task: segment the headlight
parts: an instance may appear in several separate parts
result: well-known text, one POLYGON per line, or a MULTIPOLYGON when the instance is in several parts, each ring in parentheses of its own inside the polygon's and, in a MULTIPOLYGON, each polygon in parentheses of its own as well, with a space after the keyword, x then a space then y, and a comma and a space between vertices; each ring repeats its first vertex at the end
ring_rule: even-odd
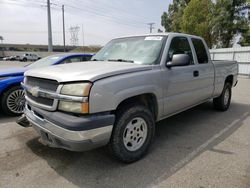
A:
MULTIPOLYGON (((64 95, 74 96, 85 97, 89 97, 90 90, 92 85, 91 83, 75 83, 73 84, 65 84, 62 88, 60 93, 64 95)), ((82 113, 84 114, 89 113, 89 103, 87 102, 75 102, 63 101, 59 101, 59 104, 58 109, 63 111, 77 113, 82 113)))
POLYGON ((91 83, 75 83, 73 84, 67 84, 63 86, 61 90, 61 94, 77 96, 88 96, 90 91, 90 89, 92 85, 91 83))

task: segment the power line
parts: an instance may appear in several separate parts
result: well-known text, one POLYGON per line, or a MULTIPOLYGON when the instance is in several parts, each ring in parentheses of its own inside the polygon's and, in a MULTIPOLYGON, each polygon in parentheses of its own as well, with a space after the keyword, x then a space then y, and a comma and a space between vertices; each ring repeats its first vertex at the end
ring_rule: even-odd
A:
MULTIPOLYGON (((68 7, 68 8, 80 10, 80 11, 85 13, 86 14, 94 15, 100 17, 109 21, 123 25, 126 25, 135 27, 139 27, 144 28, 145 22, 138 21, 138 19, 136 20, 128 19, 126 20, 118 15, 115 15, 109 14, 113 12, 111 11, 104 11, 104 12, 101 10, 106 7, 104 7, 100 10, 95 9, 94 6, 88 6, 85 4, 82 6, 77 7, 71 4, 67 1, 68 2, 63 4, 68 7), (107 16, 107 12, 109 13, 107 16)), ((56 3, 53 1, 55 5, 60 6, 56 1, 56 3)), ((76 14, 75 10, 73 14, 76 14)), ((67 13, 69 10, 70 9, 67 9, 67 13)), ((79 2, 76 3, 79 4, 79 2)))
MULTIPOLYGON (((116 17, 111 17, 103 14, 97 13, 91 11, 87 11, 81 8, 76 7, 69 5, 64 4, 66 5, 64 6, 68 6, 67 7, 80 10, 82 12, 87 13, 85 14, 95 15, 100 17, 104 20, 115 23, 122 25, 130 26, 131 27, 144 28, 146 28, 135 23, 130 23, 128 22, 126 23, 122 21, 115 18, 116 17)), ((71 11, 71 14, 77 14, 74 12, 72 13, 71 11)))
MULTIPOLYGON (((28 2, 28 0, 21 1, 21 2, 18 0, 10 0, 11 2, 0 1, 1 4, 5 4, 19 6, 25 7, 38 8, 43 9, 43 7, 47 7, 47 4, 44 2, 39 2, 41 1, 37 2, 36 1, 34 2, 28 2), (26 2, 28 3, 25 3, 26 2)), ((53 7, 50 8, 52 9, 57 10, 59 9, 55 9, 57 8, 53 6, 53 7)), ((51 5, 54 5, 52 2, 51 5)))
MULTIPOLYGON (((122 20, 117 18, 113 16, 107 15, 96 11, 90 10, 92 9, 86 10, 82 8, 77 7, 67 4, 65 4, 67 7, 80 10, 81 11, 86 13, 90 13, 90 14, 99 16, 103 18, 105 18, 117 23, 118 22, 123 24, 124 23, 125 25, 138 26, 138 23, 132 23, 128 21, 121 22, 122 20)), ((142 24, 146 24, 144 23, 139 23, 142 24)))
MULTIPOLYGON (((102 1, 98 1, 98 3, 95 3, 95 1, 84 1, 84 2, 72 0, 67 0, 67 4, 74 6, 68 2, 72 2, 75 6, 75 4, 80 5, 79 7, 86 8, 86 10, 88 10, 90 9, 98 12, 99 13, 101 12, 106 14, 106 16, 108 12, 108 15, 117 18, 121 18, 121 19, 125 18, 120 16, 123 14, 124 15, 130 20, 137 23, 144 24, 147 22, 145 21, 140 21, 143 20, 147 20, 147 18, 145 18, 145 15, 140 15, 139 11, 135 14, 130 14, 132 13, 123 8, 110 5, 111 4, 103 3, 102 1), (100 9, 99 10, 97 5, 100 5, 98 6, 102 8, 100 9), (111 14, 115 12, 119 13, 117 14, 111 14)), ((59 1, 58 2, 59 4, 59 1)))
MULTIPOLYGON (((87 14, 94 15, 95 15, 103 19, 104 20, 126 26, 134 27, 139 28, 143 28, 145 27, 140 24, 144 24, 146 23, 135 21, 118 19, 116 15, 112 16, 111 15, 107 15, 89 7, 88 8, 87 6, 88 10, 70 5, 71 4, 66 4, 64 5, 69 7, 69 8, 81 10, 79 11, 83 12, 87 14)), ((48 7, 44 4, 39 4, 42 3, 43 2, 39 1, 40 3, 30 4, 30 2, 27 6, 27 4, 22 4, 25 2, 19 2, 16 0, 11 0, 16 2, 1 2, 0 0, 0 3, 10 4, 15 5, 27 7, 28 6, 36 8, 48 7), (17 2, 19 3, 14 3, 17 2), (31 6, 32 5, 34 6, 31 6)), ((52 8, 58 7, 62 7, 56 3, 51 3, 49 4, 55 6, 52 8)), ((67 8, 67 13, 78 15, 76 12, 70 12, 67 8)), ((28 0, 23 0, 26 1, 30 1, 28 0)), ((60 10, 58 9, 56 9, 56 10, 60 10)))
MULTIPOLYGON (((0 30, 1 33, 7 33, 22 34, 26 34, 30 33, 28 34, 33 33, 47 33, 47 31, 43 31, 39 30, 41 31, 35 30, 14 30, 16 31, 8 30, 0 30)), ((62 31, 54 31, 51 33, 56 34, 62 33, 62 31)))
POLYGON ((24 4, 20 3, 22 4, 14 2, 2 2, 0 1, 1 4, 5 4, 14 5, 27 7, 38 8, 43 8, 41 7, 42 5, 43 4, 37 5, 39 4, 34 4, 30 3, 32 4, 26 4, 28 5, 24 4), (34 5, 36 6, 31 6, 34 5))

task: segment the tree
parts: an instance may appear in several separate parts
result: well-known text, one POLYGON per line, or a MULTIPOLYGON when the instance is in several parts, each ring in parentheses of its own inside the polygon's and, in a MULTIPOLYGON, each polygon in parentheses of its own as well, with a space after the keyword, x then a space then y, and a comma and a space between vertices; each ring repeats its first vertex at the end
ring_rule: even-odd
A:
POLYGON ((0 38, 0 39, 2 43, 4 39, 1 35, 0 38))
POLYGON ((234 37, 240 35, 242 36, 241 44, 248 43, 246 38, 249 32, 249 23, 250 13, 248 18, 247 16, 241 14, 243 10, 250 9, 250 0, 183 0, 173 0, 173 3, 169 5, 168 12, 164 12, 161 18, 161 23, 164 28, 166 32, 183 32, 196 35, 202 36, 207 42, 210 47, 214 46, 221 47, 228 47, 232 46, 234 37))
POLYGON ((159 28, 157 32, 159 33, 163 33, 164 32, 160 29, 159 28))
MULTIPOLYGON (((248 26, 248 30, 244 33, 242 33, 239 43, 241 46, 250 46, 250 26, 248 26)), ((246 5, 245 8, 249 9, 250 7, 250 0, 248 0, 246 5)), ((250 13, 248 13, 248 22, 250 18, 250 13)))
POLYGON ((214 41, 212 29, 212 21, 211 23, 212 18, 213 4, 211 0, 191 0, 187 7, 184 10, 184 15, 183 13, 181 24, 180 24, 182 32, 199 36, 203 37, 206 41, 209 47, 212 47, 214 41))
POLYGON ((183 12, 185 8, 190 1, 191 0, 173 0, 173 3, 169 5, 168 12, 164 12, 161 17, 161 23, 163 27, 164 27, 166 32, 179 32, 181 31, 181 27, 180 26, 182 18, 183 12))
POLYGON ((246 4, 246 0, 217 0, 215 6, 213 18, 213 34, 217 39, 218 43, 217 41, 218 46, 223 47, 228 47, 232 46, 232 40, 234 36, 240 33, 244 35, 247 31, 249 27, 248 24, 248 18, 247 18, 239 13, 245 8, 246 4))
POLYGON ((242 46, 250 46, 250 27, 247 32, 243 34, 242 35, 240 39, 239 44, 242 46))

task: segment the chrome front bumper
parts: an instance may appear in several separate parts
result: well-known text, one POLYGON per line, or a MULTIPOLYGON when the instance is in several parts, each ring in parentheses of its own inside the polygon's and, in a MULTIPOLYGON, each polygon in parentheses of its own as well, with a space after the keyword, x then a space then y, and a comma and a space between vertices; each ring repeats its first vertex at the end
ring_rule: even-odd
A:
POLYGON ((26 106, 24 113, 31 124, 41 137, 43 142, 51 147, 62 148, 73 151, 84 151, 106 145, 109 141, 111 136, 113 125, 109 125, 97 128, 81 131, 75 131, 66 129, 59 126, 49 121, 45 118, 42 118, 37 115, 36 112, 26 106))

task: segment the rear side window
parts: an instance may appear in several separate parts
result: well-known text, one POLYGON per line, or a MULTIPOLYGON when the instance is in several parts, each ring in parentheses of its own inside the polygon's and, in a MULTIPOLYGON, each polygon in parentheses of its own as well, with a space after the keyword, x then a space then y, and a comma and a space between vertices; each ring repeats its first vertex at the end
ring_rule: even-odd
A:
POLYGON ((72 57, 70 57, 66 59, 62 62, 62 64, 67 63, 81 62, 81 57, 79 56, 74 57, 76 56, 72 57))
POLYGON ((189 55, 190 59, 190 64, 193 64, 193 56, 192 51, 187 38, 185 37, 176 37, 172 39, 169 50, 168 55, 168 60, 171 61, 173 56, 173 55, 178 54, 184 54, 189 55))
POLYGON ((203 64, 208 63, 208 58, 206 50, 203 42, 201 41, 203 40, 192 38, 192 42, 194 46, 198 61, 199 64, 203 64))
POLYGON ((82 61, 89 61, 92 57, 93 56, 86 55, 84 56, 82 56, 82 61))

